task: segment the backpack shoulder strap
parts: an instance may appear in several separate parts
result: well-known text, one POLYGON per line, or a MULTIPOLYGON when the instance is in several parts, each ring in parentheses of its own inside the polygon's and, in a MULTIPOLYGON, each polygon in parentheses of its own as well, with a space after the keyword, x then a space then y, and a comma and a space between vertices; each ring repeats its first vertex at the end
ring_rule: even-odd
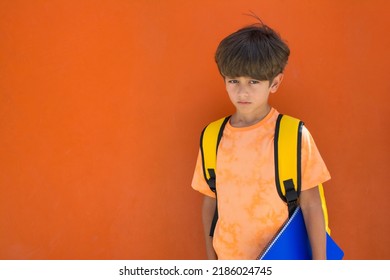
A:
POLYGON ((224 128, 225 128, 226 124, 230 118, 230 116, 219 119, 211 123, 204 128, 201 134, 200 144, 200 148, 202 156, 203 170, 205 179, 207 182, 211 190, 214 192, 216 191, 215 184, 215 175, 216 163, 217 151, 219 143, 222 137, 224 128))
MULTIPOLYGON (((298 204, 298 200, 301 190, 301 157, 302 135, 302 128, 304 123, 300 120, 287 115, 280 114, 276 122, 274 142, 275 172, 275 182, 278 193, 282 200, 287 203, 290 217, 298 204)), ((328 215, 324 192, 322 184, 319 184, 319 189, 327 233, 331 233, 328 225, 328 215)))
POLYGON ((297 205, 298 199, 301 189, 301 139, 303 122, 298 119, 285 115, 280 114, 277 119, 275 128, 274 145, 275 180, 277 191, 282 200, 288 204, 289 214, 291 216, 297 205))
MULTIPOLYGON (((200 147, 202 158, 203 171, 205 179, 211 189, 217 197, 216 186, 216 161, 218 146, 223 134, 223 131, 226 125, 230 118, 230 116, 223 118, 218 120, 211 123, 204 128, 201 134, 200 147)), ((210 229, 209 235, 213 236, 216 225, 218 218, 218 207, 216 203, 216 207, 210 229)))

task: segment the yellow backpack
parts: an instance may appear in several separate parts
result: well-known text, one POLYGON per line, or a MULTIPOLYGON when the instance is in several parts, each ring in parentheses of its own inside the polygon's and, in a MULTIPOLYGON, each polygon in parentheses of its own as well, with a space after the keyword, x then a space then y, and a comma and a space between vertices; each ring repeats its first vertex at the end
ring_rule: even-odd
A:
MULTIPOLYGON (((302 130, 303 122, 298 119, 285 115, 279 114, 275 128, 274 144, 275 172, 275 182, 276 188, 280 197, 287 205, 290 217, 298 205, 298 200, 301 189, 301 148, 302 130)), ((223 131, 231 116, 229 116, 210 123, 204 128, 201 134, 200 146, 202 157, 203 168, 204 176, 210 188, 217 196, 216 189, 216 162, 218 147, 220 141, 223 135, 223 131)), ((327 233, 329 233, 327 208, 322 183, 319 188, 327 233)), ((213 236, 214 230, 218 217, 218 212, 216 207, 214 218, 210 231, 210 236, 213 236)))

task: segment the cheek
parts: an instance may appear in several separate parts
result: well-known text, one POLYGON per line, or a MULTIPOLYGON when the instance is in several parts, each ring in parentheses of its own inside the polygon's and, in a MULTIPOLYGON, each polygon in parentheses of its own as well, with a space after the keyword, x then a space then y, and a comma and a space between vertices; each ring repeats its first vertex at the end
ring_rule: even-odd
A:
POLYGON ((228 96, 231 102, 232 101, 233 103, 234 99, 235 101, 236 95, 230 91, 227 91, 228 96))
POLYGON ((232 90, 233 86, 232 88, 232 84, 228 83, 225 83, 225 88, 228 92, 232 90))
POLYGON ((234 93, 234 88, 230 85, 226 85, 225 90, 226 88, 226 92, 230 95, 233 95, 234 93))

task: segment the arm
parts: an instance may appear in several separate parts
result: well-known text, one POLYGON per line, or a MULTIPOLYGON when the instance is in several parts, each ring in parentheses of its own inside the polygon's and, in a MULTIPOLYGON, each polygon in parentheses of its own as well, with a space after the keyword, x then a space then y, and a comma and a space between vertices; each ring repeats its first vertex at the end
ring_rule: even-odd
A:
POLYGON ((315 187, 301 192, 300 199, 300 206, 301 206, 308 234, 312 250, 312 258, 315 260, 326 259, 326 236, 324 216, 321 203, 321 200, 318 187, 315 187))
POLYGON ((211 224, 213 219, 215 209, 216 205, 216 199, 208 196, 204 196, 203 204, 202 209, 202 218, 204 230, 206 246, 206 250, 207 256, 209 260, 216 260, 217 258, 216 254, 213 247, 213 237, 209 236, 211 224))

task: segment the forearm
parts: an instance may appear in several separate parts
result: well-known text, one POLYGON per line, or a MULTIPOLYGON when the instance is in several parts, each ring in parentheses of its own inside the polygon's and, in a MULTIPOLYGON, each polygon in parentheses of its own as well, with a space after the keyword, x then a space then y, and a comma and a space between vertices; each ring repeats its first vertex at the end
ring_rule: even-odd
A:
POLYGON ((304 217, 305 222, 312 251, 312 258, 315 260, 321 260, 326 259, 326 237, 325 222, 322 208, 321 204, 321 200, 319 194, 317 186, 316 188, 302 192, 301 197, 301 206, 304 217))
POLYGON ((204 232, 207 256, 209 260, 216 260, 217 256, 213 247, 213 237, 210 236, 210 230, 213 218, 216 205, 216 199, 215 199, 211 197, 205 196, 203 201, 202 212, 202 217, 204 232))
POLYGON ((315 261, 315 259, 326 259, 326 235, 323 214, 321 207, 310 207, 303 210, 302 208, 304 214, 306 226, 311 246, 312 250, 312 257, 315 261))

